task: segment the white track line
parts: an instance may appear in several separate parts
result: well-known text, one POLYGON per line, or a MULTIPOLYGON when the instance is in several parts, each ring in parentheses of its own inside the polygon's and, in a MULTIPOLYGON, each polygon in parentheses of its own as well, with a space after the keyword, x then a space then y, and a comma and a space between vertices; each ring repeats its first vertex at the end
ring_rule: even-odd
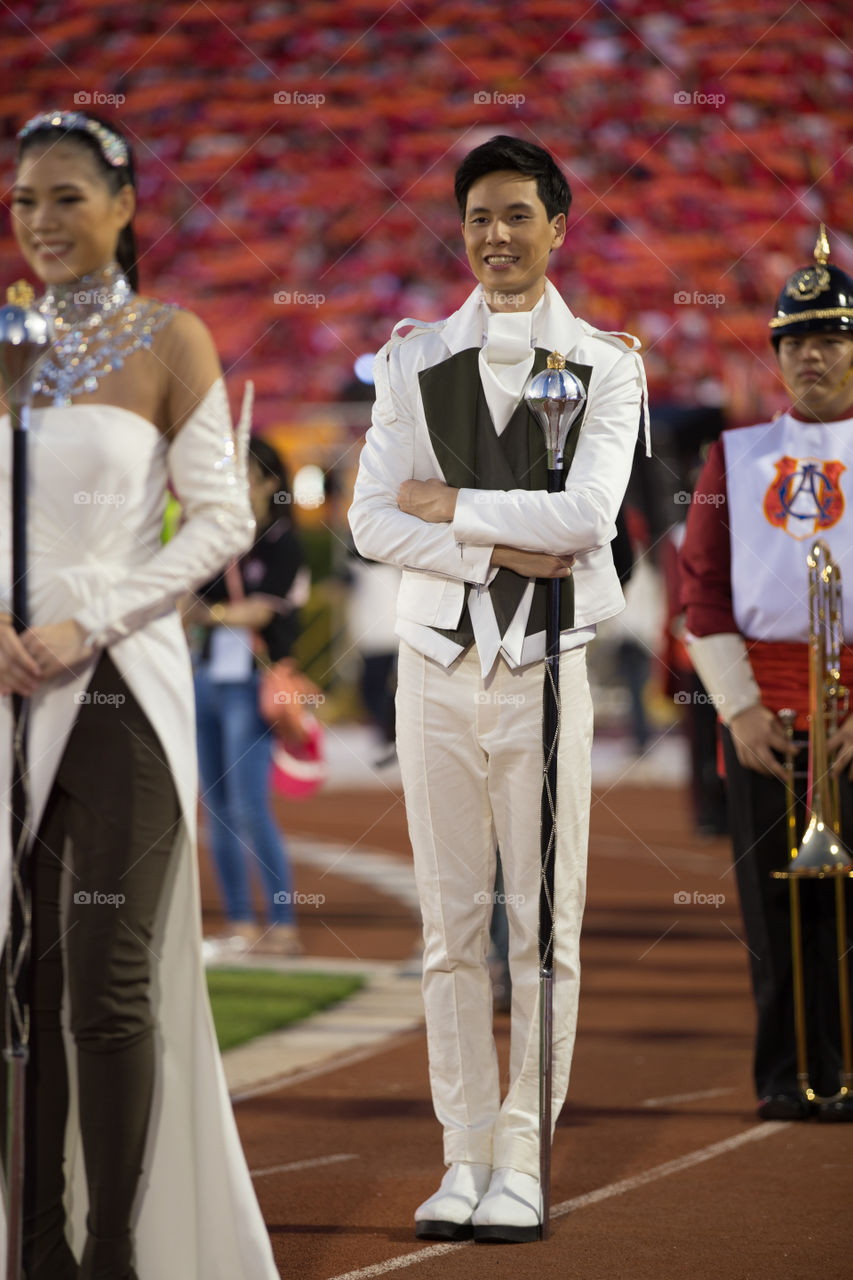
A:
POLYGON ((327 1165, 361 1158, 356 1154, 335 1154, 322 1157, 312 1158, 279 1165, 268 1168, 250 1171, 253 1179, 278 1173, 300 1171, 305 1169, 327 1165))
MULTIPOLYGON (((563 1216, 568 1213, 626 1193, 637 1188, 730 1152, 748 1143, 764 1139, 787 1128, 791 1122, 764 1122, 736 1135, 655 1167, 643 1173, 626 1178, 599 1189, 571 1199, 551 1208, 550 1218, 563 1216)), ((434 1245, 367 1267, 334 1276, 329 1280, 365 1280, 439 1257, 450 1252, 469 1247, 473 1241, 434 1245)))
POLYGON ((644 1107, 650 1108, 700 1100, 716 1097, 724 1096, 733 1092, 733 1088, 718 1088, 714 1089, 646 1099, 640 1104, 644 1107))

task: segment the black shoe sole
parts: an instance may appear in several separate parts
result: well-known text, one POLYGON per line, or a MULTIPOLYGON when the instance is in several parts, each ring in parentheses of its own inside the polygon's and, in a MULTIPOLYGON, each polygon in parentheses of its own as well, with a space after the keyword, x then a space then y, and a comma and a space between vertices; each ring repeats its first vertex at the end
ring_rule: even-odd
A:
POLYGON ((536 1241, 540 1239, 541 1229, 539 1225, 526 1227, 521 1226, 494 1224, 473 1226, 473 1237, 475 1242, 492 1243, 523 1243, 536 1241))
POLYGON ((461 1241, 471 1239, 473 1234, 472 1222, 460 1223, 444 1220, 423 1220, 416 1222, 415 1235, 417 1239, 435 1239, 453 1241, 461 1241))
POLYGON ((771 1099, 760 1105, 757 1111, 758 1118, 762 1120, 804 1121, 809 1119, 813 1112, 811 1104, 804 1100, 779 1098, 771 1099))
POLYGON ((853 1108, 850 1104, 830 1103, 819 1104, 817 1119, 820 1123, 846 1123, 853 1122, 853 1108))

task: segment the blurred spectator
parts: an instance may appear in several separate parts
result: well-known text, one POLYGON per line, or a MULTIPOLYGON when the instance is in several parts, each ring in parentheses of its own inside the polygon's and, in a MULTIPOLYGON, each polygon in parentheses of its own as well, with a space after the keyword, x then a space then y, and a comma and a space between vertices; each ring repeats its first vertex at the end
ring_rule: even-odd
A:
POLYGON ((270 802, 271 734, 258 709, 259 660, 275 662, 287 656, 298 634, 298 608, 307 600, 309 584, 299 541, 293 526, 290 484, 281 458, 269 444, 255 437, 250 443, 249 470, 250 493, 257 526, 256 542, 242 559, 204 587, 185 617, 194 630, 198 749, 203 813, 228 920, 225 943, 235 950, 250 948, 292 955, 301 952, 292 900, 291 877, 286 844, 273 815, 270 802), (252 900, 252 866, 263 888, 263 923, 258 923, 252 900))

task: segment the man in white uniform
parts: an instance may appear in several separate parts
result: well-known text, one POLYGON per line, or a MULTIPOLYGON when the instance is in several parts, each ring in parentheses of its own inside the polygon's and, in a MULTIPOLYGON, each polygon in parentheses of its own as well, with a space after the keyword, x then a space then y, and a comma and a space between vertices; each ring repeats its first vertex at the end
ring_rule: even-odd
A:
POLYGON ((424 925, 423 981, 433 1102, 444 1131, 445 1176, 438 1190, 414 1213, 418 1237, 520 1241, 537 1239, 540 1226, 538 964, 545 578, 564 577, 560 674, 562 698, 558 782, 552 1115, 555 1121, 566 1095, 577 1013, 580 927, 585 891, 592 711, 585 669, 585 646, 600 621, 624 607, 610 548, 637 441, 644 381, 637 339, 600 332, 574 316, 545 276, 549 255, 563 243, 571 192, 549 153, 525 141, 499 135, 467 155, 456 174, 455 188, 468 260, 479 285, 456 313, 435 325, 403 320, 375 360, 376 399, 349 520, 361 555, 403 568, 397 611, 400 648, 397 717, 398 747, 424 925), (548 495, 543 435, 522 399, 524 385, 556 349, 588 390, 585 412, 569 433, 565 491, 548 495), (509 921, 512 998, 510 1084, 501 1102, 487 957, 497 844, 501 851, 509 921))

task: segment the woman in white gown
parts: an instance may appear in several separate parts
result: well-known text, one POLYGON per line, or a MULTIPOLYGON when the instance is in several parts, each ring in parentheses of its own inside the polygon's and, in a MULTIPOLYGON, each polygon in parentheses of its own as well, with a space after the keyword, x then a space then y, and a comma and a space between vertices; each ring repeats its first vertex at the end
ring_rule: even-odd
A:
POLYGON ((245 481, 246 413, 235 446, 221 371, 210 335, 196 316, 136 294, 133 161, 126 141, 113 127, 77 111, 36 116, 22 130, 12 210, 15 235, 27 265, 46 287, 39 306, 56 319, 57 343, 38 373, 29 440, 29 630, 17 637, 11 624, 9 416, 0 419, 0 627, 0 768, 5 817, 0 824, 0 920, 5 930, 9 895, 11 692, 28 695, 34 931, 24 1210, 24 1265, 29 1280, 273 1280, 278 1274, 237 1135, 214 1037, 204 982, 195 850, 196 766, 191 668, 175 602, 251 544, 253 528, 245 481), (161 546, 162 517, 170 485, 183 505, 184 521, 174 539, 161 546))

